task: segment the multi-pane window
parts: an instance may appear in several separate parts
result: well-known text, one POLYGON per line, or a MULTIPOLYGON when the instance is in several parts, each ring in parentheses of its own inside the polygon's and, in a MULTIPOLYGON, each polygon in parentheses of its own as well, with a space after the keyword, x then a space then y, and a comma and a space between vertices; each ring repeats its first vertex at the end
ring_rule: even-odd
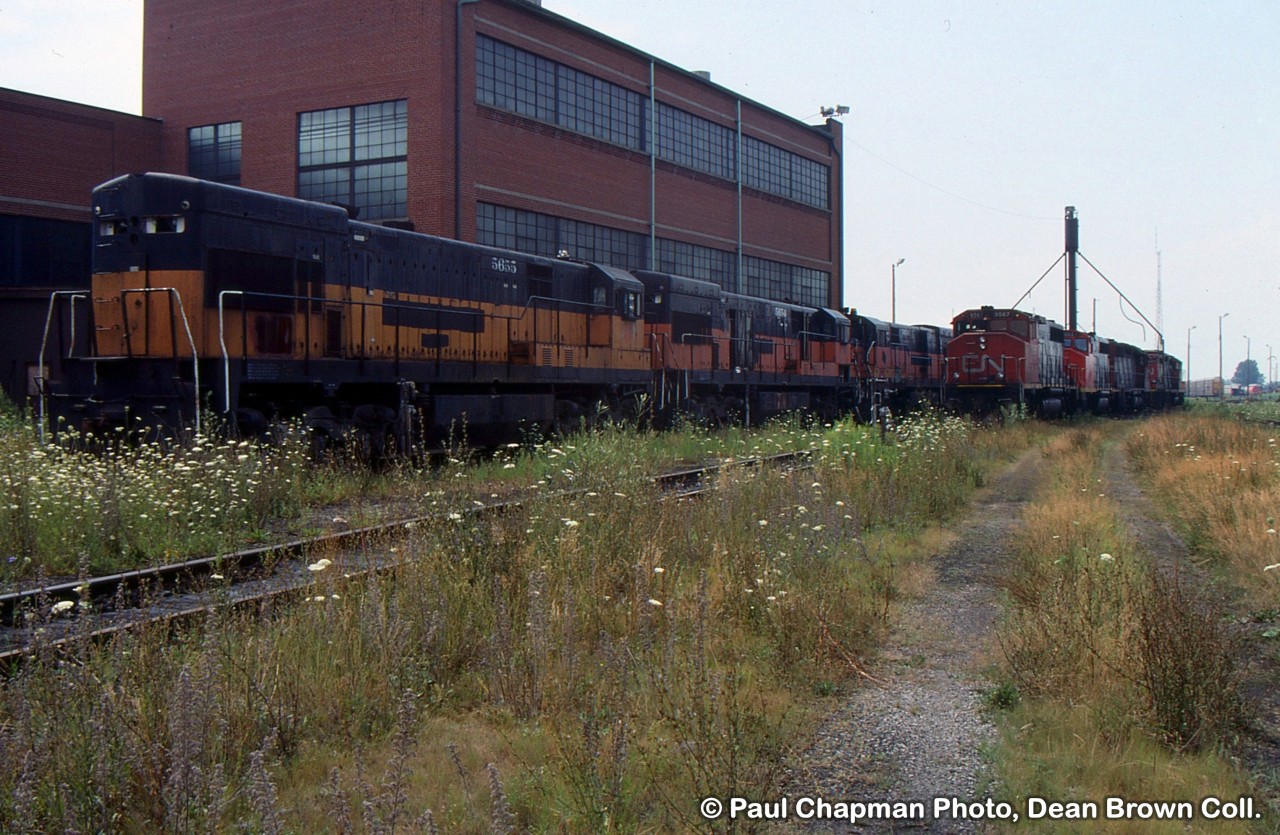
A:
POLYGON ((477 38, 477 98, 480 103, 548 122, 554 122, 556 115, 556 63, 484 36, 477 38))
POLYGON ((639 93, 484 36, 477 38, 477 99, 480 103, 557 125, 576 132, 637 150, 644 148, 644 115, 647 101, 639 93))
POLYGON ((477 213, 477 241, 484 245, 495 246, 550 257, 565 253, 573 259, 607 264, 627 269, 644 269, 647 263, 647 239, 644 235, 595 224, 481 203, 477 213))
POLYGON ((748 136, 743 136, 743 181, 744 185, 823 209, 829 208, 829 167, 748 136))
MULTIPOLYGON (((477 213, 477 243, 549 257, 565 253, 571 258, 608 264, 625 269, 649 269, 648 240, 644 234, 480 202, 477 213)), ((746 257, 745 262, 747 277, 744 292, 749 295, 818 307, 827 306, 831 273, 754 257, 746 257)), ((736 253, 669 239, 661 238, 658 242, 657 270, 714 283, 729 291, 736 290, 736 253)))
MULTIPOLYGON (((737 130, 661 102, 657 103, 655 116, 645 95, 480 34, 477 38, 477 101, 481 104, 512 112, 637 151, 650 151, 648 123, 656 117, 656 156, 673 164, 732 181, 738 179, 737 130)), ((829 208, 829 166, 750 137, 743 137, 744 149, 742 179, 747 186, 822 209, 829 208)))
POLYGON ((241 156, 242 142, 240 121, 196 127, 188 129, 188 174, 193 177, 239 186, 241 175, 241 156))
POLYGON ((646 251, 647 238, 642 235, 599 225, 565 219, 560 219, 557 225, 559 249, 568 252, 572 257, 582 260, 619 266, 628 269, 640 269, 647 262, 646 251))
POLYGON ((301 113, 299 117, 298 193, 301 198, 348 205, 355 208, 361 220, 380 220, 407 217, 407 100, 393 101, 301 113))
POLYGON ((729 291, 735 291, 736 261, 735 253, 669 239, 658 239, 658 270, 714 283, 729 291))
POLYGON ((640 95, 627 89, 565 66, 559 66, 557 73, 557 123, 567 129, 612 143, 636 149, 643 148, 643 115, 646 102, 640 95))
POLYGON ((555 257, 558 253, 556 226, 556 218, 542 214, 517 210, 480 202, 477 209, 477 242, 483 245, 493 246, 548 257, 555 257))
POLYGON ((796 291, 798 301, 803 304, 815 307, 826 307, 829 303, 830 273, 809 268, 799 267, 793 267, 793 286, 796 291))
POLYGON ((735 179, 735 147, 736 131, 660 102, 657 105, 657 155, 661 158, 682 166, 730 180, 735 179))
POLYGON ((790 195, 794 200, 813 206, 825 209, 829 207, 829 190, 830 170, 828 166, 793 154, 791 161, 791 172, 790 195))
POLYGON ((828 304, 831 273, 748 256, 745 260, 746 281, 745 294, 753 296, 767 298, 815 307, 823 307, 828 304))

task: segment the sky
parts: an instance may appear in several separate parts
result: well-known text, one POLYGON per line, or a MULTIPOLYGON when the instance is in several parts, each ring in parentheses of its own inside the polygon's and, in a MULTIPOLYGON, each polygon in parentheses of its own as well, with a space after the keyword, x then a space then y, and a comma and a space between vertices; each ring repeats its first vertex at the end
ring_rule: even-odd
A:
MULTIPOLYGON (((544 7, 685 69, 710 71, 714 82, 792 117, 820 125, 819 109, 844 104, 845 304, 877 318, 890 318, 894 262, 898 320, 946 325, 960 311, 985 304, 1008 308, 1045 275, 1021 307, 1064 322, 1064 268, 1053 264, 1064 251, 1063 207, 1076 206, 1080 227, 1079 317, 1082 327, 1144 347, 1155 347, 1155 331, 1098 274, 1114 283, 1152 323, 1162 324, 1166 350, 1186 361, 1189 331, 1192 379, 1216 375, 1220 325, 1226 377, 1249 354, 1268 378, 1268 358, 1280 343, 1280 129, 1280 6, 1266 0, 1077 0, 1071 3, 1012 0, 640 0, 543 0, 544 7)), ((141 0, 0 0, 0 86, 136 113, 140 112, 141 0)))

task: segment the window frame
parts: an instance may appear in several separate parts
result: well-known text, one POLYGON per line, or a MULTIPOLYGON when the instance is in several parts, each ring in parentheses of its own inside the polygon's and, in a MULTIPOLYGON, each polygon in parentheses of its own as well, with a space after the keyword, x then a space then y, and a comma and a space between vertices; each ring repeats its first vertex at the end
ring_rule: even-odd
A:
POLYGON ((230 185, 240 186, 241 182, 243 139, 243 125, 239 120, 191 127, 187 129, 187 172, 189 176, 230 185), (209 132, 208 140, 202 140, 201 150, 197 153, 195 144, 197 132, 209 132))
POLYGON ((355 209, 360 220, 382 222, 408 219, 408 102, 404 98, 297 113, 297 193, 300 198, 336 203, 355 209), (382 195, 379 200, 370 195, 382 195))

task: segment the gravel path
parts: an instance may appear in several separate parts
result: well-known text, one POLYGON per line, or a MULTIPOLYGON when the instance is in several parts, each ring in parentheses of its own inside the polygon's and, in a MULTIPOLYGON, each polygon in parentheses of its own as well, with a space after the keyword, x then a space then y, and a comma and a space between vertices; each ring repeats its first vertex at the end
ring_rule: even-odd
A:
MULTIPOLYGON (((1246 701, 1250 719, 1249 726, 1236 742, 1235 754, 1259 781, 1259 797, 1280 809, 1280 686, 1280 654, 1272 640, 1260 635, 1270 624, 1249 622, 1247 618, 1235 625, 1241 642, 1241 694, 1246 701)), ((1212 580, 1209 571, 1195 563, 1186 544, 1143 492, 1134 476, 1131 462, 1121 443, 1106 446, 1103 461, 1104 478, 1109 495, 1118 503, 1125 525, 1162 572, 1181 575, 1202 597, 1216 596, 1215 604, 1229 612, 1233 604, 1212 580)))
MULTIPOLYGON (((1011 534, 1027 501, 1032 497, 1042 469, 1040 450, 1034 447, 1003 472, 980 495, 951 548, 936 560, 937 583, 924 597, 905 606, 872 673, 881 683, 864 686, 820 725, 812 745, 796 759, 804 765, 789 781, 788 798, 819 797, 833 803, 923 803, 924 816, 905 819, 794 822, 792 828, 807 832, 978 832, 981 824, 947 814, 934 817, 934 798, 954 798, 966 804, 985 802, 988 791, 982 749, 994 736, 994 729, 983 715, 981 691, 985 685, 978 668, 986 662, 999 607, 996 585, 1011 534)), ((919 811, 900 807, 887 810, 891 816, 919 811)))

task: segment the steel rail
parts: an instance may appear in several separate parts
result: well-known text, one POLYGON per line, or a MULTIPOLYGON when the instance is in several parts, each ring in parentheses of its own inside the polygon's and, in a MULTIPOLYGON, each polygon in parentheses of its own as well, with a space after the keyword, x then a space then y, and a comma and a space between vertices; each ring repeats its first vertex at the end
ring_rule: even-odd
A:
MULTIPOLYGON (((515 498, 449 511, 442 511, 359 528, 164 565, 84 579, 71 580, 0 595, 0 627, 24 632, 27 614, 44 619, 40 627, 57 626, 61 634, 47 639, 25 640, 19 646, 0 647, 0 676, 11 672, 36 650, 63 647, 84 639, 101 640, 147 623, 166 622, 173 624, 204 613, 218 605, 245 606, 332 582, 327 578, 308 579, 302 563, 313 553, 355 550, 373 538, 405 534, 419 525, 446 521, 451 512, 478 518, 525 505, 527 498, 515 498), (237 575, 266 566, 288 566, 301 578, 291 582, 278 567, 270 576, 250 576, 227 591, 222 601, 204 599, 173 611, 147 615, 140 607, 145 596, 161 590, 174 598, 185 595, 210 596, 208 587, 199 587, 199 582, 217 574, 237 575), (127 621, 83 630, 78 622, 82 618, 100 618, 104 616, 123 618, 127 621), (271 578, 278 580, 276 587, 237 596, 235 589, 271 578), (49 621, 46 610, 61 602, 71 602, 70 618, 49 621), (81 611, 78 606, 87 599, 89 611, 81 611), (123 607, 113 605, 125 600, 123 607)), ((667 472, 648 479, 675 499, 696 496, 705 491, 709 476, 736 467, 756 468, 790 463, 810 457, 811 449, 739 459, 667 472)), ((343 582, 351 582, 404 565, 405 561, 388 559, 373 566, 344 573, 343 582)), ((547 495, 554 499, 586 494, 586 487, 547 495)))

